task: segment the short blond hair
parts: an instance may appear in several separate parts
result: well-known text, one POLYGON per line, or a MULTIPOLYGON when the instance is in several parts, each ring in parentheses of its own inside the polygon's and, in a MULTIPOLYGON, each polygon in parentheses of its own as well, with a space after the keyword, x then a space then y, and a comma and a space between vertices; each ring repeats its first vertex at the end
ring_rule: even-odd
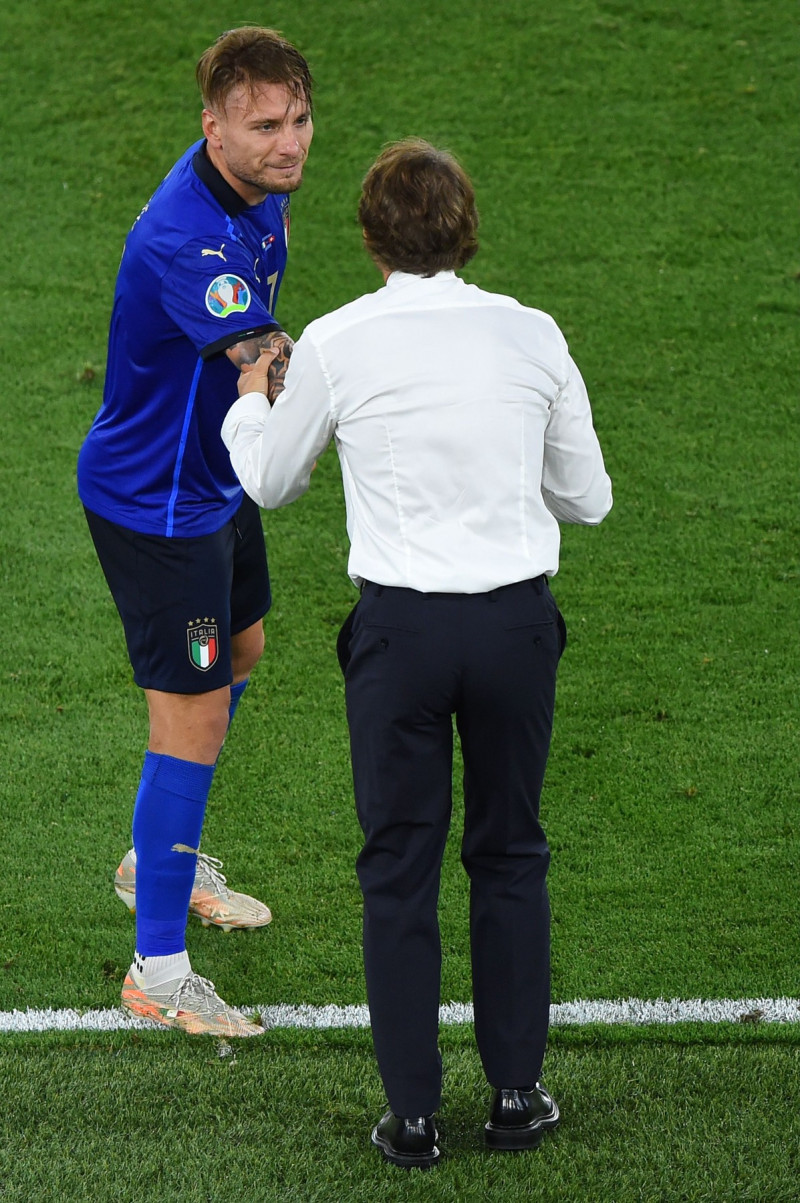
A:
POLYGON ((294 97, 312 105, 313 79, 307 62, 297 49, 276 30, 257 26, 244 26, 224 32, 202 55, 197 65, 196 76, 205 107, 213 111, 224 109, 228 96, 237 86, 244 85, 251 89, 258 83, 279 84, 286 86, 294 97))

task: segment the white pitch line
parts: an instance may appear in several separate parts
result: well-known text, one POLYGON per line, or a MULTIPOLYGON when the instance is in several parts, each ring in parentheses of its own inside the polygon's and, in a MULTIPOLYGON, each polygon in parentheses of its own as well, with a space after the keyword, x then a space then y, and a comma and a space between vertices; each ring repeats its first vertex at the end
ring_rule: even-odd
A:
MULTIPOLYGON (((580 1000, 551 1006, 551 1023, 554 1027, 599 1024, 604 1025, 670 1025, 683 1022, 711 1024, 725 1022, 754 1023, 777 1023, 800 1022, 800 998, 717 1000, 643 1000, 630 998, 622 1000, 580 1000)), ((0 1012, 0 1033, 60 1031, 111 1031, 159 1028, 159 1024, 135 1018, 119 1007, 104 1010, 34 1009, 0 1012)), ((246 1014, 261 1013, 266 1028, 330 1029, 369 1028, 369 1013, 366 1005, 338 1006, 334 1005, 320 1006, 279 1004, 275 1005, 240 1007, 246 1014)), ((469 1024, 473 1019, 473 1004, 451 1002, 440 1007, 440 1022, 446 1025, 469 1024)))

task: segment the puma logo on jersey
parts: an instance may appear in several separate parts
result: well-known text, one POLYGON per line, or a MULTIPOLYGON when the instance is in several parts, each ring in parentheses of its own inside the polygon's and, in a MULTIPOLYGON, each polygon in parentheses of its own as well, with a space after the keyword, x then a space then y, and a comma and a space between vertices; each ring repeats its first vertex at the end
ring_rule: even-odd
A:
POLYGON ((223 242, 219 250, 205 249, 201 251, 201 257, 215 256, 220 257, 223 261, 227 261, 223 253, 225 244, 223 242))

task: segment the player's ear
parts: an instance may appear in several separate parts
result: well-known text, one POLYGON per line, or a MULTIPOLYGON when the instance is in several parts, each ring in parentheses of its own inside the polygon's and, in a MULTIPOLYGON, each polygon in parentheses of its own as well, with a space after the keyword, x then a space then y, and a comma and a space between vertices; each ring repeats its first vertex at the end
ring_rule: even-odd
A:
POLYGON ((203 133, 209 145, 216 149, 220 149, 221 145, 221 123, 218 115, 209 109, 203 109, 201 120, 203 133))

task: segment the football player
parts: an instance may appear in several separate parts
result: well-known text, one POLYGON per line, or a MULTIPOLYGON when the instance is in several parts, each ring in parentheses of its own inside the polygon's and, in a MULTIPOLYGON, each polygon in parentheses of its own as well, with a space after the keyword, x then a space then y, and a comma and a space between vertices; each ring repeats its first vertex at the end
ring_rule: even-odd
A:
POLYGON ((271 348, 273 381, 281 381, 293 344, 274 316, 288 249, 290 194, 300 187, 312 135, 312 80, 307 61, 274 30, 249 26, 225 32, 200 58, 196 73, 203 101, 202 137, 182 155, 140 213, 126 241, 113 304, 103 402, 80 452, 77 483, 97 553, 123 624, 135 681, 145 693, 149 711, 149 738, 133 814, 133 846, 116 870, 115 891, 136 913, 136 953, 121 994, 126 1010, 190 1032, 256 1036, 264 1029, 219 999, 212 983, 193 972, 185 947, 187 913, 225 929, 262 927, 272 919, 266 904, 228 888, 219 860, 199 852, 205 809, 223 739, 264 647, 263 620, 271 601, 266 553, 258 508, 243 493, 220 437, 221 421, 235 397, 239 371, 271 348))

